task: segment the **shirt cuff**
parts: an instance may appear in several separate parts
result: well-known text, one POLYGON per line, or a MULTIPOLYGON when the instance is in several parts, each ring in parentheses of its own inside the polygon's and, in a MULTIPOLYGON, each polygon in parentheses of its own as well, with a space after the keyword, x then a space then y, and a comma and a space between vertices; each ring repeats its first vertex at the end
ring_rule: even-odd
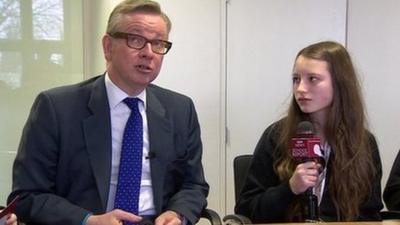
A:
POLYGON ((92 213, 88 213, 83 220, 81 224, 84 225, 86 225, 88 218, 92 215, 94 215, 92 213))
POLYGON ((181 225, 187 225, 188 223, 188 221, 185 216, 182 216, 182 220, 180 221, 182 221, 181 225))

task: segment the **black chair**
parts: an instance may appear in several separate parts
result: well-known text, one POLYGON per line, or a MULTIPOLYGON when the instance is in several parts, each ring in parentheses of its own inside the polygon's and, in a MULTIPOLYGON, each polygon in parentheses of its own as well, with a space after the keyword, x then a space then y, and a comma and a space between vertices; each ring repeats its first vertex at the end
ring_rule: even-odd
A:
MULTIPOLYGON (((240 155, 235 157, 233 162, 234 176, 235 199, 236 203, 238 199, 242 188, 244 184, 250 165, 253 155, 240 155)), ((228 225, 239 224, 252 224, 251 220, 248 218, 242 215, 236 214, 228 214, 230 215, 226 215, 223 219, 223 222, 228 225)))
POLYGON ((201 218, 207 219, 210 223, 212 225, 222 225, 221 219, 219 215, 213 210, 208 208, 207 208, 203 210, 201 214, 201 218))
POLYGON ((235 200, 237 201, 239 197, 240 193, 245 181, 250 165, 253 155, 247 154, 249 155, 240 155, 235 157, 233 162, 234 176, 235 196, 235 200))

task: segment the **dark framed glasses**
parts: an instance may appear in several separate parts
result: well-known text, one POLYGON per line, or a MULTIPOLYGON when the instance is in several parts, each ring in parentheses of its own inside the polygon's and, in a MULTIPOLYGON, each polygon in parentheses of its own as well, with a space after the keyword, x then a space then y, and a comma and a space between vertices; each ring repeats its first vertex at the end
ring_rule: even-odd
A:
POLYGON ((140 35, 128 33, 120 32, 115 32, 113 33, 109 33, 110 36, 114 38, 119 38, 126 39, 127 46, 134 49, 139 50, 143 49, 147 43, 151 43, 151 49, 154 53, 162 55, 165 55, 170 49, 172 45, 172 43, 168 41, 158 39, 150 40, 140 35))

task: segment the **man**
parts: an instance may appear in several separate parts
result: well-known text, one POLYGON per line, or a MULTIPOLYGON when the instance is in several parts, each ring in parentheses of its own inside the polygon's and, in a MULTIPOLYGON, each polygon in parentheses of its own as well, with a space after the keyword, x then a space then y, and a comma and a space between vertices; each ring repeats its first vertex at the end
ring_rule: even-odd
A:
POLYGON ((103 48, 108 70, 104 75, 96 77, 78 84, 53 89, 39 94, 34 104, 24 129, 18 153, 13 167, 13 190, 8 199, 20 195, 16 211, 18 218, 28 224, 109 225, 131 222, 137 223, 146 218, 155 219, 156 225, 179 225, 183 223, 195 224, 205 206, 209 188, 204 178, 201 162, 202 148, 199 126, 195 109, 189 97, 149 84, 158 76, 164 56, 172 45, 167 41, 171 25, 169 19, 160 9, 158 3, 148 0, 125 0, 115 7, 108 21, 107 32, 103 38, 103 48), (134 198, 130 196, 123 197, 124 189, 119 184, 125 182, 125 176, 121 175, 130 170, 137 172, 130 164, 122 170, 123 158, 132 153, 124 153, 133 146, 140 146, 141 164, 141 173, 127 177, 139 177, 140 187, 139 199, 136 205, 137 212, 129 210, 123 205, 134 198), (126 101, 126 97, 134 97, 137 109, 133 109, 126 101), (136 136, 130 136, 130 127, 141 134, 136 136), (141 118, 140 123, 136 121, 131 123, 131 112, 135 119, 141 118), (133 141, 130 145, 125 144, 126 140, 133 141))
POLYGON ((387 208, 390 210, 396 211, 400 211, 400 149, 391 169, 391 171, 384 190, 383 194, 383 198, 387 208))

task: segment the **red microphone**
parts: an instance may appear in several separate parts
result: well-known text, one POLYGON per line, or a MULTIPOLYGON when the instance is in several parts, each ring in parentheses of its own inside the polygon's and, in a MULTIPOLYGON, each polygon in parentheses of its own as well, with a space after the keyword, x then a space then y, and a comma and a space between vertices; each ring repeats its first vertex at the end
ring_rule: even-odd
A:
POLYGON ((321 146, 320 148, 321 143, 320 139, 314 135, 314 131, 312 123, 308 121, 303 121, 298 124, 296 136, 292 138, 291 143, 292 151, 292 155, 297 163, 302 163, 312 161, 314 161, 318 163, 322 163, 322 166, 324 166, 325 162, 322 162, 323 156, 321 152, 321 146))
MULTIPOLYGON (((321 164, 321 170, 325 166, 325 162, 322 154, 320 145, 321 143, 320 139, 314 135, 314 131, 312 123, 308 121, 303 121, 298 124, 296 135, 291 141, 292 155, 296 162, 300 164, 306 162, 314 161, 321 164)), ((319 214, 318 201, 317 197, 313 193, 312 186, 306 190, 305 195, 303 201, 303 214, 305 222, 315 222, 319 220, 319 214)))

